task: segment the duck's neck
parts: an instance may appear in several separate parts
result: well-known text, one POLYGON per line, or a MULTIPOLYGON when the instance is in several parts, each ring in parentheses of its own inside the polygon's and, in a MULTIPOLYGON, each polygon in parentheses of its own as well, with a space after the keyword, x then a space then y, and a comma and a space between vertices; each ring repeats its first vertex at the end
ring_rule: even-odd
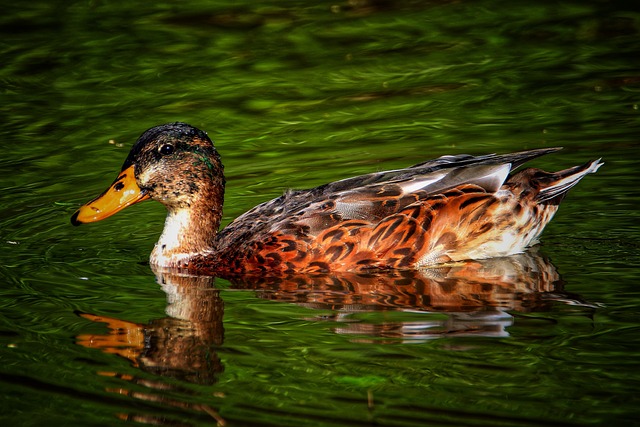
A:
POLYGON ((197 204, 191 207, 169 208, 163 231, 151 254, 150 261, 151 265, 166 267, 184 267, 190 258, 197 255, 209 252, 214 249, 214 242, 220 223, 222 212, 221 207, 223 203, 212 203, 208 199, 209 203, 197 204))

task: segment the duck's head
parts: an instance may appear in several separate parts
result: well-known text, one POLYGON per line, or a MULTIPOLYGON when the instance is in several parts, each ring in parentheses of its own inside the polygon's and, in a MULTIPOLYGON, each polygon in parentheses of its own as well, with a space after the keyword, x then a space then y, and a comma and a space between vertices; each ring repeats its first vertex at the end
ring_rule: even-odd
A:
POLYGON ((137 140, 124 163, 118 176, 108 189, 99 196, 81 207, 70 220, 75 225, 102 220, 133 204, 149 199, 159 201, 170 210, 190 209, 198 204, 210 210, 221 211, 224 188, 223 167, 218 153, 206 133, 185 123, 178 122, 154 127, 144 132, 137 140))

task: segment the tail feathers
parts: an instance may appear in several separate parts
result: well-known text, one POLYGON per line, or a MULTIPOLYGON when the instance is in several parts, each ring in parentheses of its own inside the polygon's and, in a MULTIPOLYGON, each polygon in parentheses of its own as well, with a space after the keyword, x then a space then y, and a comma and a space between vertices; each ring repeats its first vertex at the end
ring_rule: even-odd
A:
POLYGON ((549 175, 548 185, 543 185, 536 198, 538 203, 559 202, 566 194, 574 186, 587 174, 594 173, 604 164, 600 158, 580 166, 578 166, 549 175))

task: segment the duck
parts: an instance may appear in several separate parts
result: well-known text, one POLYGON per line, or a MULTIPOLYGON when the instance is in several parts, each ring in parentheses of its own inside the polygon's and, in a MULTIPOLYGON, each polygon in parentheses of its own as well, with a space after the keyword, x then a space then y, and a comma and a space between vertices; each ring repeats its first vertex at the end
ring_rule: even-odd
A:
POLYGON ((149 128, 136 140, 115 180, 102 194, 80 207, 72 216, 71 223, 77 225, 100 221, 134 204, 150 199, 161 203, 168 209, 164 229, 150 256, 149 263, 154 268, 185 271, 191 274, 224 277, 310 273, 353 272, 367 274, 375 270, 412 270, 441 264, 508 256, 521 253, 535 244, 569 190, 588 174, 595 173, 602 164, 601 158, 554 173, 535 168, 516 169, 530 160, 558 151, 561 147, 535 149, 505 154, 470 155, 466 154, 446 155, 405 168, 375 172, 340 180, 304 190, 288 190, 275 199, 259 204, 220 229, 225 189, 225 179, 221 157, 207 133, 186 123, 176 122, 149 128))

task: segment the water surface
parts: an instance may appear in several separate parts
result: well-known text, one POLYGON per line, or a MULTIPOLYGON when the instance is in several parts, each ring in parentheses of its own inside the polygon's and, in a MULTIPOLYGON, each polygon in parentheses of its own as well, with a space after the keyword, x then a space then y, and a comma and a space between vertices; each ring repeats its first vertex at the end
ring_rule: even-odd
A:
POLYGON ((1 53, 0 262, 0 420, 7 425, 164 425, 301 426, 420 425, 463 426, 634 425, 638 414, 640 327, 638 281, 640 224, 637 168, 640 130, 640 13, 627 2, 365 1, 340 2, 202 2, 135 4, 128 2, 6 3, 0 21, 1 53), (181 120, 208 131, 224 160, 227 183, 224 223, 290 188, 304 188, 363 173, 401 167, 446 154, 500 152, 562 145, 565 150, 534 162, 539 168, 560 169, 602 157, 606 165, 573 189, 535 250, 527 255, 451 269, 372 276, 309 277, 243 282, 155 274, 145 262, 163 226, 163 207, 153 203, 140 204, 100 223, 74 229, 68 222, 73 211, 111 183, 136 136, 153 125, 181 120))

